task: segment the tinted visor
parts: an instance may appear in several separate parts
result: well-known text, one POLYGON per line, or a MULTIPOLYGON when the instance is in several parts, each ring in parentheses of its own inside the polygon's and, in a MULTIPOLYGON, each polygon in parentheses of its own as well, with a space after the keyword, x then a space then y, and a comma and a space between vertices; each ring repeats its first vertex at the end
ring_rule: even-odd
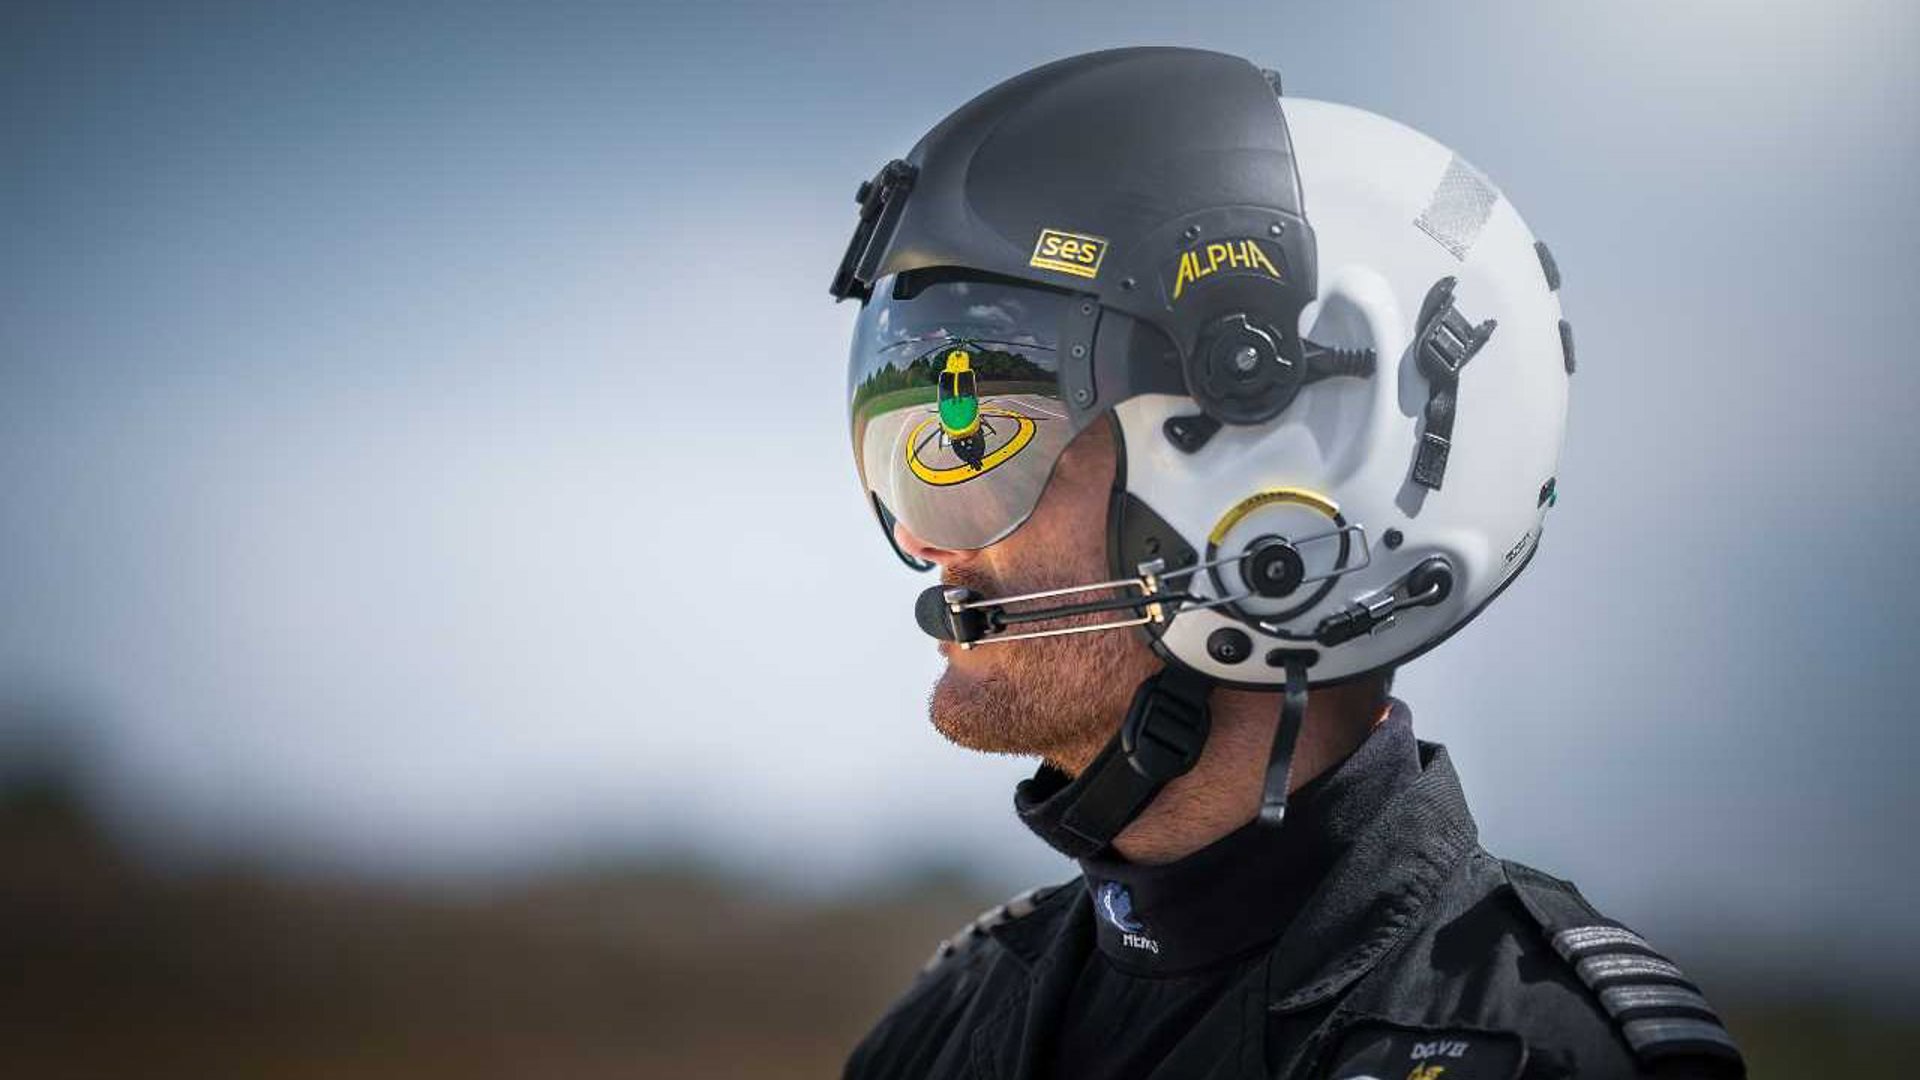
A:
POLYGON ((985 281, 937 280, 920 286, 912 274, 880 278, 856 322, 849 366, 850 421, 857 468, 886 529, 894 516, 919 538, 941 548, 979 549, 1003 538, 1028 518, 1072 432, 1059 392, 1057 345, 1072 296, 1043 289, 985 281))

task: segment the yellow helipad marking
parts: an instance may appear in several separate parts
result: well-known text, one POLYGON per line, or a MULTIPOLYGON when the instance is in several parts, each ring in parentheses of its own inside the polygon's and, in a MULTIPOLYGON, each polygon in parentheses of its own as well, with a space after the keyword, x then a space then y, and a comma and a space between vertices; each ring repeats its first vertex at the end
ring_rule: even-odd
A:
POLYGON ((905 456, 907 464, 917 477, 927 484, 935 486, 950 486, 980 476, 1012 458, 1031 441, 1037 430, 1034 420, 1021 414, 1001 409, 982 408, 981 414, 1011 419, 1017 422, 1018 430, 1007 442, 984 457, 977 469, 963 463, 957 467, 937 469, 928 466, 919 460, 914 451, 920 443, 920 437, 928 428, 938 423, 938 415, 928 417, 917 426, 907 440, 905 456))

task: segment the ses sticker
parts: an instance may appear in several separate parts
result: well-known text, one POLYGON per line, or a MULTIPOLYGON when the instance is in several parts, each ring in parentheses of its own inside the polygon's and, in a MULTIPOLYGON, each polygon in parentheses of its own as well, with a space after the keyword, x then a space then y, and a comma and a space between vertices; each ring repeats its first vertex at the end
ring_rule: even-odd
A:
POLYGON ((1029 262, 1032 266, 1090 279, 1095 278, 1108 247, 1108 241, 1102 238, 1049 228, 1044 228, 1041 232, 1029 262))

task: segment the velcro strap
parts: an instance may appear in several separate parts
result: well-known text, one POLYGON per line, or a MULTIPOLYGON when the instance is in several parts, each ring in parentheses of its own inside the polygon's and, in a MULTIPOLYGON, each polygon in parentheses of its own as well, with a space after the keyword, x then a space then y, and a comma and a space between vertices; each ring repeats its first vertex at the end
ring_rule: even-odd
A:
POLYGON ((1124 754, 1103 754, 1082 778, 1085 782, 1060 818, 1060 826, 1072 834, 1077 850, 1066 852, 1073 858, 1085 858, 1105 847, 1139 813, 1158 791, 1162 783, 1145 777, 1133 769, 1124 754))
POLYGON ((1206 677, 1183 667, 1170 666, 1141 684, 1126 722, 1083 773, 1071 779, 1047 765, 1015 791, 1016 809, 1023 821, 1049 844, 1070 858, 1083 859, 1101 852, 1146 807, 1168 781, 1188 771, 1197 760, 1210 728, 1207 700, 1212 684, 1206 677))
POLYGON ((1450 447, 1450 439, 1429 430, 1424 433, 1417 453, 1412 475, 1414 482, 1437 491, 1442 486, 1450 447))

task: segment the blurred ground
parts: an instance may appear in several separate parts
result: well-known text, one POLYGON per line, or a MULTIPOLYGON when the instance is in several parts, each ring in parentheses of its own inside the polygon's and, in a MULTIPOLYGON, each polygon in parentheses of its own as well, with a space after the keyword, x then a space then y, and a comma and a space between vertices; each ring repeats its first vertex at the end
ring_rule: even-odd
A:
POLYGON ((385 1077, 542 1077, 821 1076, 835 1074, 849 1047, 942 938, 986 904, 960 883, 924 880, 888 895, 825 904, 790 901, 695 867, 666 865, 588 873, 476 893, 279 877, 240 869, 173 877, 144 870, 112 845, 68 791, 38 783, 7 794, 0 820, 0 1076, 385 1077))
MULTIPOLYGON (((43 775, 0 790, 0 1077, 779 1077, 835 1075, 848 1049, 943 937, 995 898, 960 877, 925 876, 876 895, 810 902, 685 862, 577 872, 501 887, 459 890, 298 877, 244 869, 166 873, 143 867, 101 830, 71 785, 43 775)), ((1795 985, 1724 972, 1700 974, 1749 1052, 1755 1078, 1905 1076, 1920 1038, 1910 1002, 1891 1003, 1885 1015, 1843 1005, 1794 999, 1795 985)))

